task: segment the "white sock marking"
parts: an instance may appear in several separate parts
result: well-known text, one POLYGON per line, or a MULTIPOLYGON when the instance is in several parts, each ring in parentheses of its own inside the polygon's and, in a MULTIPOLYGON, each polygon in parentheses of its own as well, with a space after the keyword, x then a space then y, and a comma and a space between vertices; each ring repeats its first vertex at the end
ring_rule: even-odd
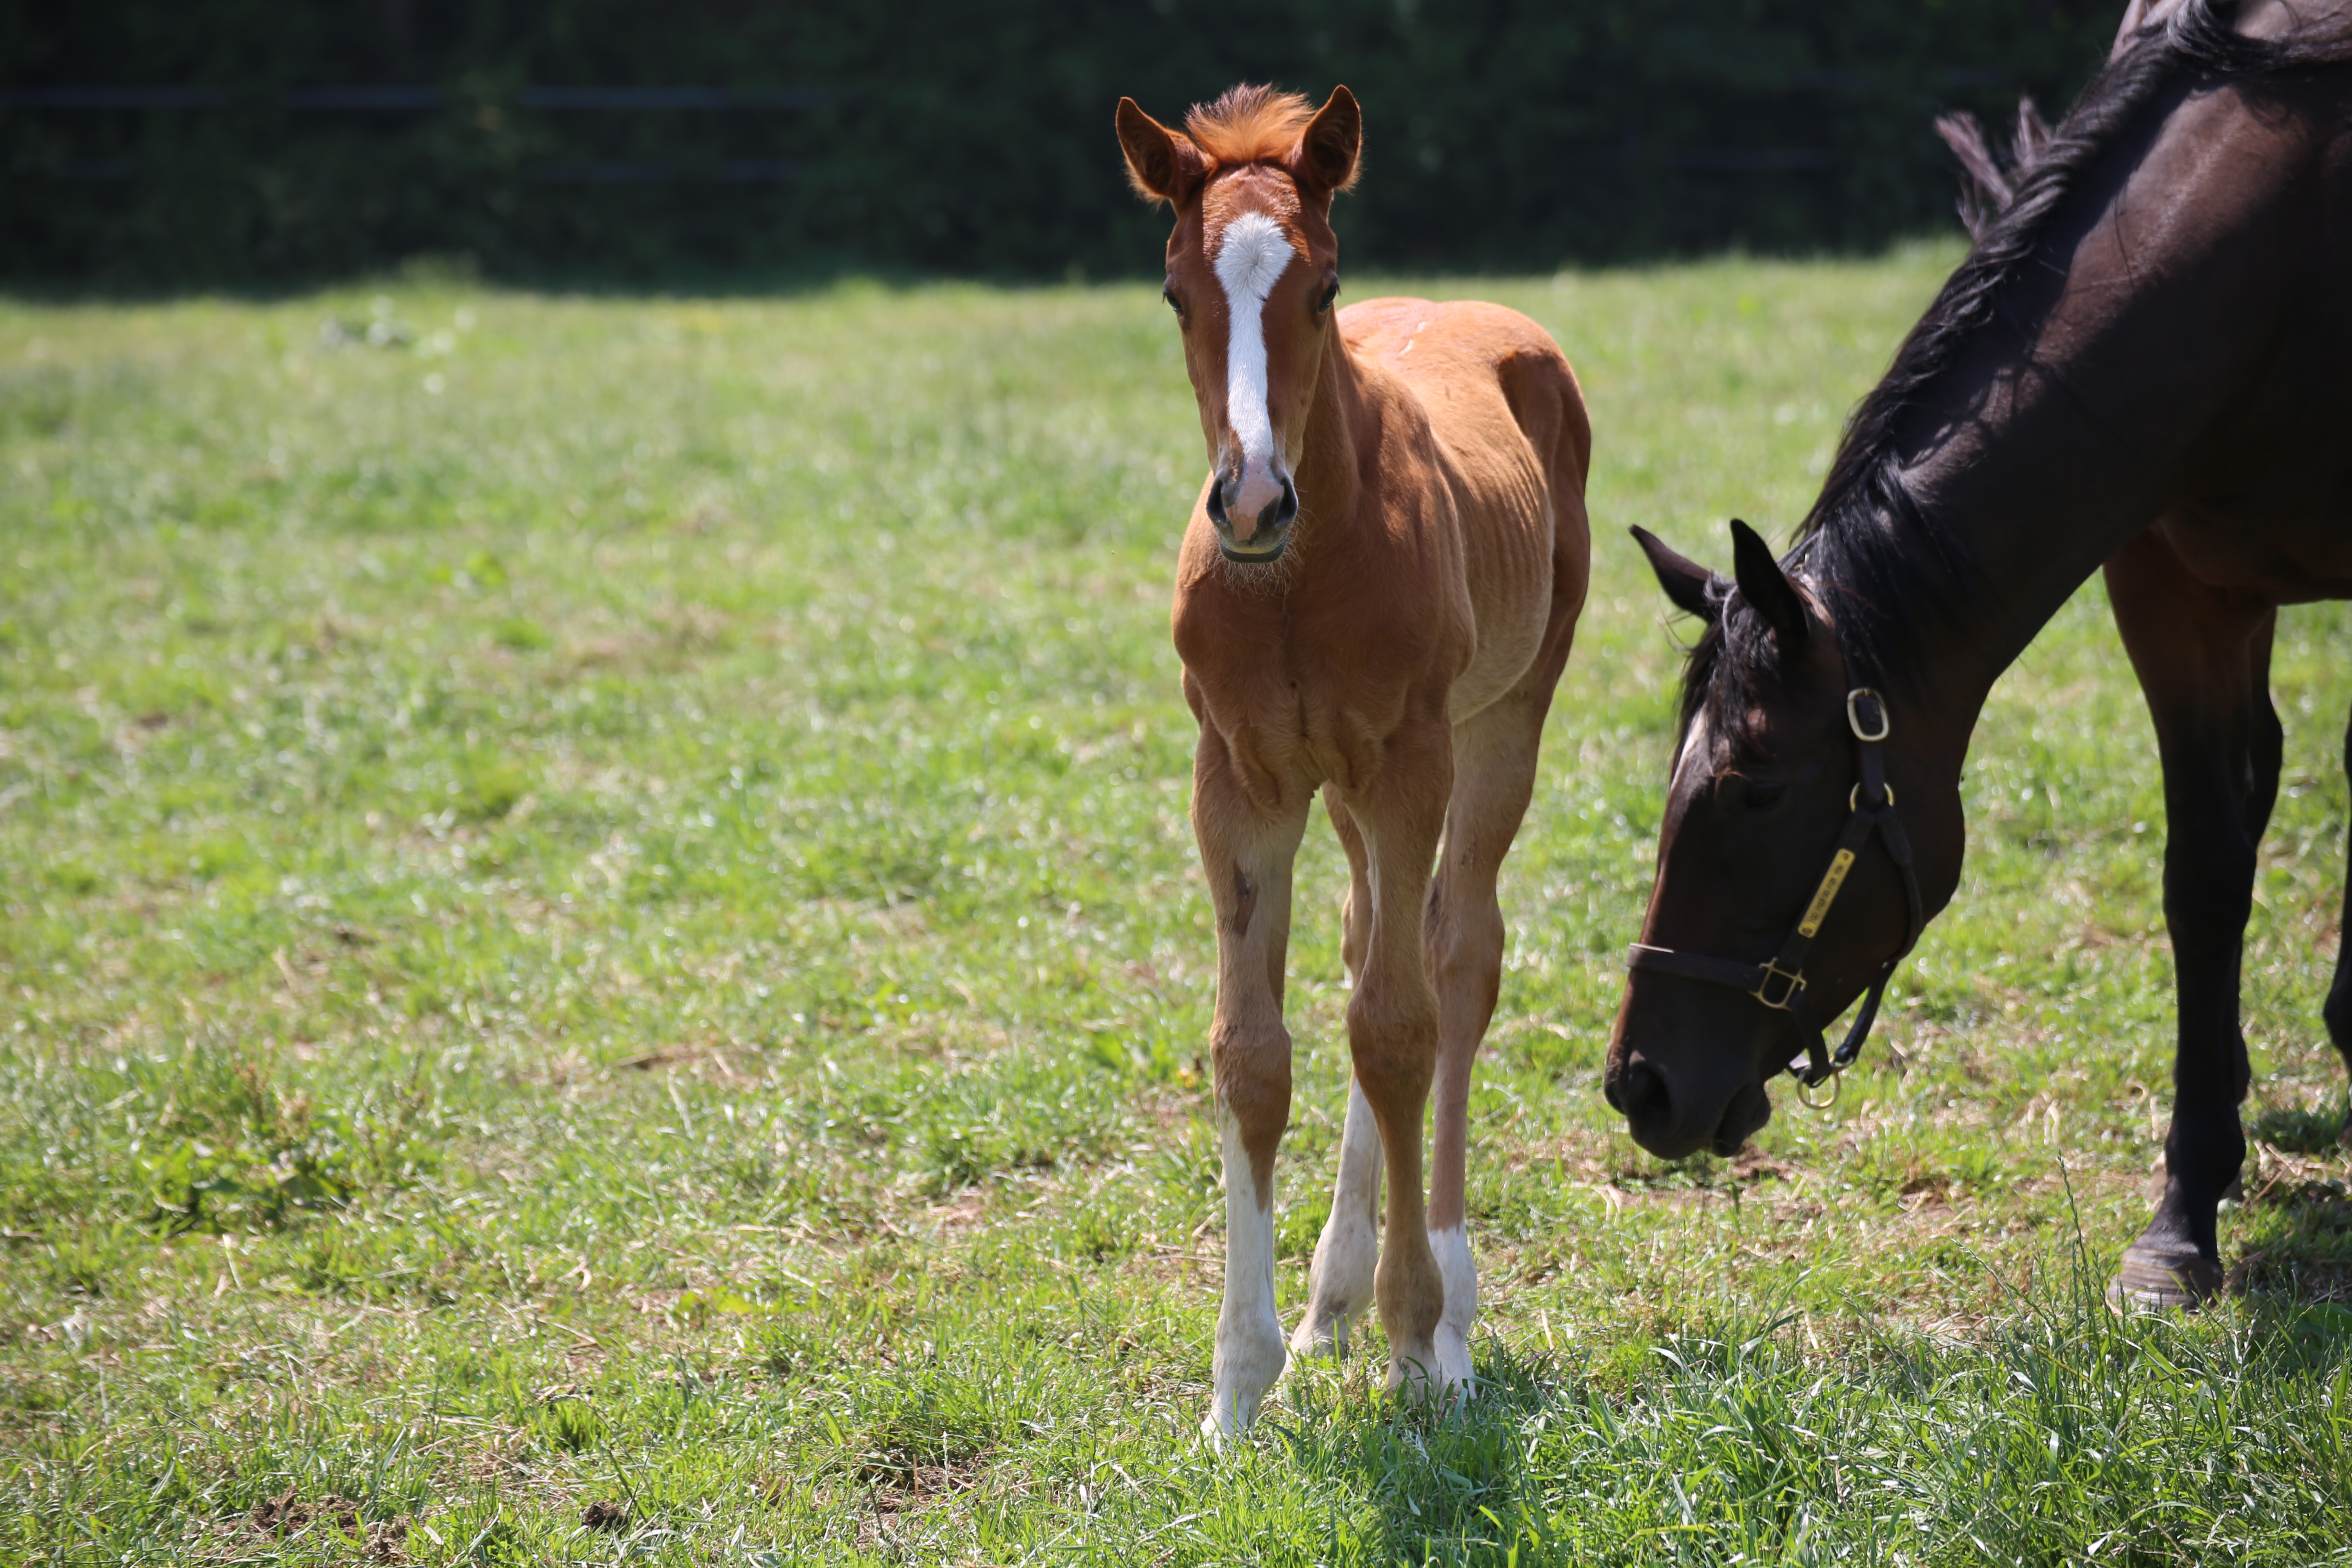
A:
POLYGON ((1434 1370, 1441 1387, 1456 1389, 1467 1395, 1475 1383, 1467 1342, 1477 1311, 1477 1282, 1475 1266, 1464 1227, 1430 1231, 1428 1238, 1444 1282, 1444 1305, 1434 1337, 1438 1365, 1434 1370))
POLYGON ((1311 1267, 1307 1310, 1291 1342, 1294 1353, 1346 1355, 1348 1324, 1372 1305, 1384 1156, 1376 1121, 1360 1089, 1351 1079, 1331 1211, 1318 1243, 1311 1267))
POLYGON ((1275 1295, 1275 1236, 1270 1193, 1263 1205, 1257 1193, 1249 1155, 1234 1119, 1220 1106, 1227 1222, 1226 1260, 1223 1299, 1217 1327, 1212 1405, 1202 1428, 1213 1445, 1220 1445, 1251 1425, 1265 1393, 1283 1371, 1286 1359, 1275 1295))
POLYGON ((1213 267, 1225 293, 1229 317, 1227 421, 1244 457, 1238 499, 1252 519, 1280 489, 1273 474, 1274 440, 1268 406, 1268 370, 1263 310, 1269 293, 1297 255, 1278 224, 1263 213, 1244 213, 1223 226, 1213 267))

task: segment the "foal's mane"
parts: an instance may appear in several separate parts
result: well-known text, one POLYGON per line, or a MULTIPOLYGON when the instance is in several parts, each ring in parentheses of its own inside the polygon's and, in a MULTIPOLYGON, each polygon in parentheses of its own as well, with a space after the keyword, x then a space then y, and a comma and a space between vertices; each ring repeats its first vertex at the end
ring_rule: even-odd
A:
POLYGON ((1202 152, 1220 166, 1278 161, 1289 153, 1316 112, 1307 97, 1259 83, 1234 86, 1208 105, 1193 105, 1186 113, 1185 132, 1202 152))
MULTIPOLYGON (((1904 481, 1897 437, 1902 421, 1995 318, 1997 296, 2032 263, 2055 216, 2078 191, 2087 173, 2167 88, 2185 76, 2256 75, 2339 63, 2347 58, 2347 31, 2341 24, 2278 39, 2246 38, 2233 30, 2239 0, 2188 0, 2168 20, 2144 27, 2135 42, 2096 75, 2030 164, 2019 170, 2015 199, 1992 222, 1900 345, 1887 372, 1850 416, 1822 492, 1801 524, 1787 561, 1830 605, 1849 668, 1862 680, 1878 678, 1915 647, 1923 630, 1949 616, 1975 581, 1975 563, 1948 522, 1921 507, 1904 481)), ((1686 657, 1682 705, 1683 730, 1715 697, 1715 711, 1730 720, 1734 745, 1758 678, 1772 658, 1771 640, 1759 616, 1719 584, 1717 612, 1686 657)))

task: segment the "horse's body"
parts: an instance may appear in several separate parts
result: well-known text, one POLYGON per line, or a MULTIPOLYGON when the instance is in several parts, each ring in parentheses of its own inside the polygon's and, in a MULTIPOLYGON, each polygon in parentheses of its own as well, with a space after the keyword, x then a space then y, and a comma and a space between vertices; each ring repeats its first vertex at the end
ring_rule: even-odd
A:
MULTIPOLYGON (((2196 1302, 2220 1285, 2214 1210, 2243 1159, 2237 1108, 2250 1075, 2239 1019, 2239 961, 2259 841, 2278 786, 2282 731, 2267 695, 2267 664, 2278 606, 2352 591, 2352 67, 2344 66, 2346 18, 2189 0, 2159 0, 2048 144, 2033 153, 2020 187, 1856 414, 1828 483, 1784 567, 1743 538, 1736 586, 1643 540, 1670 596, 1709 620, 1688 672, 1685 739, 1662 831, 1659 878, 1612 1047, 1607 1089, 1643 1144, 1664 1154, 1734 1147, 1770 1114, 1763 1086, 1799 1042, 1791 1016, 1834 1017, 1908 946, 1902 885, 1910 876, 1931 914, 1957 888, 1963 838, 1958 784, 1969 731, 1993 681, 2078 585, 2104 562, 2115 613, 2155 720, 2168 805, 2164 904, 2177 960, 2180 1023, 2165 1194, 2116 1281, 2121 1295, 2160 1303, 2196 1302), (1877 808, 1862 766, 1872 707, 1850 718, 1843 694, 1861 686, 1885 692, 1884 764, 1911 859, 1864 847, 1818 935, 1795 1012, 1743 996, 1675 953, 1747 959, 1799 921, 1841 827, 1877 808)), ((2333 1039, 2352 1060, 2352 960, 2340 956, 2326 1016, 2333 1039)))
POLYGON ((1466 1386, 1476 1283, 1463 1224, 1467 1094, 1473 1059, 1496 1001, 1504 939, 1495 879, 1531 795, 1539 734, 1586 591, 1589 532, 1582 500, 1590 428, 1570 365, 1535 323, 1493 305, 1381 299, 1334 312, 1336 246, 1323 215, 1353 174, 1360 122, 1344 88, 1309 122, 1302 101, 1241 89, 1173 132, 1123 101, 1118 130, 1139 186, 1175 206, 1167 295, 1179 312, 1213 468, 1181 551, 1172 624, 1188 700, 1200 724, 1192 814, 1216 917, 1219 973, 1213 1045, 1226 1184, 1227 1268, 1207 1430, 1219 1440, 1247 1425, 1286 1360, 1274 1295, 1273 1161, 1288 1116, 1292 1049, 1282 1010, 1293 861, 1318 789, 1351 865, 1342 951, 1355 986, 1347 1016, 1354 1071, 1331 1215, 1315 1252, 1308 1306, 1290 1347, 1343 1354, 1349 1321, 1376 1301, 1392 1353, 1391 1382, 1429 1391, 1466 1386), (1437 1106, 1428 1203, 1422 1195, 1422 1122, 1433 1081, 1437 1106), (1383 1165, 1388 1177, 1385 1242, 1379 1234, 1383 1165))

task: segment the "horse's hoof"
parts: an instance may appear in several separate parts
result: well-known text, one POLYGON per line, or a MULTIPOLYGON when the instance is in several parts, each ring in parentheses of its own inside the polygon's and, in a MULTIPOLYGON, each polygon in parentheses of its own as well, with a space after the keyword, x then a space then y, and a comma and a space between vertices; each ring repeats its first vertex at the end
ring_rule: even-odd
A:
POLYGON ((1228 1414, 1225 1419, 1221 1419, 1218 1408, 1214 1405, 1200 1424, 1200 1433, 1210 1451, 1220 1456, 1233 1447, 1244 1428, 1242 1424, 1233 1421, 1228 1414))
POLYGON ((2160 1254, 2136 1247, 2126 1249, 2118 1272, 2106 1291, 2109 1305, 2120 1310, 2196 1310, 2221 1293, 2224 1275, 2217 1263, 2196 1254, 2160 1254))
POLYGON ((1343 1363, 1347 1357, 1348 1321, 1342 1316, 1318 1321, 1310 1316, 1293 1332, 1288 1342, 1292 1358, 1298 1360, 1326 1360, 1343 1363))
POLYGON ((1475 1378, 1466 1337, 1453 1331, 1450 1325, 1442 1324, 1434 1336, 1436 1385, 1449 1397, 1465 1404, 1475 1391, 1475 1378))

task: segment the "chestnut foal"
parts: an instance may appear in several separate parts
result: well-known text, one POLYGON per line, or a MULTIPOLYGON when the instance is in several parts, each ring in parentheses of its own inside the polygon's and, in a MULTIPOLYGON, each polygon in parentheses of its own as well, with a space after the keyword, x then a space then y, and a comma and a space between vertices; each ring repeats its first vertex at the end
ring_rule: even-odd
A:
POLYGON ((1274 1286, 1273 1163, 1289 1111, 1292 1047, 1282 1008, 1294 858, 1318 788, 1351 866, 1342 948, 1354 989, 1347 1016, 1353 1070, 1333 1205, 1314 1255, 1307 1313, 1289 1348, 1343 1356, 1349 1322, 1375 1301, 1392 1353, 1388 1386, 1426 1395, 1468 1390, 1476 1284, 1464 1225, 1466 1106, 1473 1059, 1496 1003, 1505 934, 1495 879, 1531 795, 1541 730, 1587 589, 1589 423, 1573 372, 1534 322, 1494 305, 1386 298, 1333 311, 1339 283, 1328 204, 1357 174, 1361 116, 1345 87, 1316 112, 1299 97, 1243 86, 1169 130, 1122 99, 1116 124, 1136 186, 1175 209, 1164 294, 1177 313, 1213 468, 1181 548, 1172 620, 1188 701, 1200 724, 1192 816, 1217 921, 1218 979, 1213 1040, 1228 1220, 1226 1275, 1205 1433, 1217 1443, 1247 1426, 1286 1362, 1274 1286), (1423 1210, 1422 1135, 1435 1080, 1434 1165, 1423 1210), (1389 1180, 1384 1246, 1378 1237, 1384 1163, 1389 1180))

